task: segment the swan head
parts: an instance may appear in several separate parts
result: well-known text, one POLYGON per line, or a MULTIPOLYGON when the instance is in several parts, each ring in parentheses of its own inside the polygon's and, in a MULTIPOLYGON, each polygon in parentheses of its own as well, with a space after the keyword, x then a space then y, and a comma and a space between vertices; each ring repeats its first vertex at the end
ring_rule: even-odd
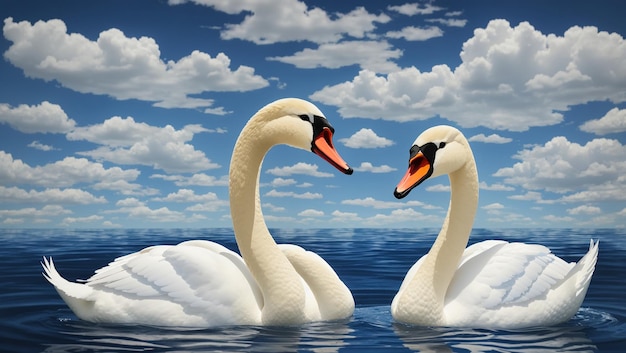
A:
POLYGON ((267 142, 272 145, 277 144, 286 144, 298 148, 309 150, 316 154, 342 172, 349 175, 353 173, 353 169, 347 164, 335 149, 332 138, 335 130, 319 109, 313 103, 297 98, 284 98, 273 102, 264 107, 256 114, 255 119, 262 124, 263 135, 267 137, 267 142))
POLYGON ((445 125, 440 125, 428 129, 418 136, 410 149, 409 166, 407 171, 394 190, 394 196, 399 199, 403 198, 408 195, 411 190, 427 179, 438 176, 450 174, 462 168, 473 156, 467 140, 459 130, 453 127, 445 125))

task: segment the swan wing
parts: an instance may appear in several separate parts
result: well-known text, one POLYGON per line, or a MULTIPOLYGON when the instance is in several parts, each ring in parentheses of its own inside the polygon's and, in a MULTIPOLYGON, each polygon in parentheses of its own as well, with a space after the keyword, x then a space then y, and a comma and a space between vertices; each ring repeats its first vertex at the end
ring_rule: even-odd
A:
POLYGON ((551 289, 557 286, 565 279, 575 263, 568 263, 552 254, 546 246, 520 243, 510 243, 502 241, 488 241, 475 244, 468 248, 450 285, 446 297, 446 305, 451 302, 457 302, 465 306, 482 307, 486 309, 493 309, 504 306, 520 305, 537 299, 544 298, 551 289))
POLYGON ((121 257, 96 272, 85 284, 93 288, 92 294, 94 301, 101 292, 111 293, 129 305, 136 305, 139 310, 143 299, 153 299, 176 303, 182 307, 182 311, 205 317, 207 322, 254 322, 260 319, 260 311, 263 301, 260 290, 242 259, 239 255, 216 243, 196 240, 172 246, 162 245, 150 247, 138 252, 121 257))
POLYGON ((306 302, 306 308, 307 316, 316 320, 329 320, 345 318, 352 315, 355 306, 353 297, 348 287, 344 284, 331 266, 320 256, 314 252, 306 250, 299 246, 291 244, 280 244, 279 247, 296 271, 302 280, 304 285, 307 297, 306 302))

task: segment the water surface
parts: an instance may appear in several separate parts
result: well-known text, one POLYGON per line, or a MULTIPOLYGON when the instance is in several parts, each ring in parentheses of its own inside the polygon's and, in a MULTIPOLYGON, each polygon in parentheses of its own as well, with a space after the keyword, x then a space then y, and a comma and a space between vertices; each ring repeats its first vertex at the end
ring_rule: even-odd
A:
POLYGON ((543 244, 550 247, 554 253, 568 261, 576 261, 588 251, 589 238, 600 239, 600 254, 593 280, 581 309, 572 320, 557 326, 512 331, 450 328, 419 328, 394 323, 389 312, 389 305, 409 267, 430 248, 437 230, 365 229, 272 230, 278 243, 294 243, 316 252, 329 262, 352 291, 356 302, 354 317, 340 322, 316 323, 292 327, 271 327, 239 326, 209 329, 167 328, 92 324, 77 319, 42 276, 39 262, 43 256, 53 255, 60 274, 69 279, 88 278, 93 272, 115 258, 155 244, 172 244, 191 239, 214 240, 236 251, 236 246, 231 229, 174 230, 166 229, 138 230, 33 230, 0 230, 3 246, 0 250, 0 273, 3 284, 0 288, 0 337, 4 352, 207 352, 451 352, 621 352, 626 350, 626 285, 623 280, 626 267, 626 231, 577 229, 474 230, 470 243, 488 239, 501 239, 543 244))

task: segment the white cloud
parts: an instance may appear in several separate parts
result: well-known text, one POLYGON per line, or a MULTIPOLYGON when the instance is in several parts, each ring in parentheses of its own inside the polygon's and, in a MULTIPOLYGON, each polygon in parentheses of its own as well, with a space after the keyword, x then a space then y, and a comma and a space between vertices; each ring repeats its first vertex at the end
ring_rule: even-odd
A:
POLYGON ((52 146, 44 144, 36 140, 27 145, 29 147, 43 151, 49 151, 58 150, 52 146))
POLYGON ((482 208, 486 210, 499 210, 505 208, 502 204, 498 203, 494 203, 487 205, 483 207, 482 208))
POLYGON ((297 183, 296 180, 290 178, 288 179, 281 178, 279 177, 280 178, 275 178, 270 184, 271 186, 276 187, 280 187, 289 186, 293 185, 297 183))
POLYGON ((182 175, 170 175, 154 174, 149 177, 152 178, 156 178, 174 182, 175 185, 180 186, 228 186, 228 175, 225 175, 219 178, 202 173, 196 173, 189 177, 182 175))
POLYGON ((440 217, 432 215, 426 215, 411 208, 407 208, 405 209, 398 209, 394 210, 389 214, 377 214, 373 216, 366 219, 365 222, 367 224, 379 226, 379 225, 390 224, 397 224, 401 222, 408 222, 415 223, 419 221, 422 222, 440 222, 440 217))
POLYGON ((387 9, 391 11, 394 11, 407 16, 422 15, 429 15, 434 13, 445 9, 445 8, 433 5, 430 3, 426 3, 422 4, 418 3, 405 3, 407 4, 400 5, 388 6, 387 9))
POLYGON ((352 80, 324 88, 310 95, 310 99, 338 107, 339 114, 347 118, 355 117, 399 121, 425 120, 439 115, 464 127, 483 126, 498 130, 525 131, 534 126, 550 126, 564 121, 561 111, 566 111, 570 106, 595 101, 609 100, 615 103, 626 101, 626 60, 626 41, 617 33, 600 32, 594 27, 572 27, 562 36, 541 33, 525 21, 512 28, 507 20, 491 20, 486 28, 475 29, 473 37, 465 42, 460 54, 462 62, 455 70, 445 65, 435 65, 430 71, 420 72, 416 67, 409 67, 381 76, 370 70, 362 70, 352 80))
POLYGON ((274 57, 268 57, 267 60, 276 61, 291 64, 299 68, 310 69, 322 67, 327 68, 334 69, 357 64, 363 69, 368 69, 377 72, 381 72, 385 73, 395 71, 400 68, 390 60, 402 57, 402 50, 393 48, 387 41, 343 41, 338 43, 331 43, 321 44, 318 48, 314 49, 307 48, 290 56, 274 57))
POLYGON ((117 180, 112 180, 102 181, 93 185, 94 190, 109 190, 116 191, 124 195, 139 195, 143 196, 160 194, 160 190, 153 188, 136 183, 129 183, 128 181, 119 179, 117 180))
POLYGON ((222 209, 229 206, 229 202, 222 200, 217 200, 196 204, 185 208, 186 211, 201 212, 214 212, 222 209))
POLYGON ((426 187, 426 191, 433 192, 450 192, 450 187, 449 185, 437 184, 435 185, 434 185, 426 187))
POLYGON ((298 213, 298 216, 303 217, 320 217, 324 216, 324 212, 319 210, 311 209, 307 209, 298 213))
POLYGON ((211 0, 168 0, 171 5, 191 2, 201 5, 212 7, 216 10, 233 15, 245 13, 245 17, 241 23, 233 24, 227 24, 220 32, 222 39, 239 39, 251 41, 257 44, 268 44, 291 41, 308 41, 318 43, 336 42, 347 36, 361 38, 376 28, 375 23, 386 23, 391 19, 385 14, 376 15, 368 13, 363 7, 359 7, 348 13, 338 13, 330 15, 318 7, 309 8, 305 3, 297 0, 269 1, 233 1, 211 0))
POLYGON ((243 66, 231 71, 229 57, 222 52, 213 57, 197 50, 177 61, 163 61, 157 42, 149 37, 129 38, 121 31, 114 28, 101 32, 97 40, 93 41, 78 33, 68 33, 65 23, 61 20, 38 21, 34 25, 27 21, 15 22, 10 17, 4 20, 4 37, 13 43, 4 54, 5 59, 23 70, 27 76, 48 81, 55 80, 65 87, 83 93, 105 94, 121 100, 136 99, 156 102, 159 107, 184 107, 188 108, 209 107, 214 110, 213 100, 193 98, 189 95, 210 91, 247 91, 266 87, 269 83, 262 77, 254 74, 254 68, 243 66))
POLYGON ((331 222, 339 222, 337 223, 346 222, 355 222, 362 221, 362 220, 361 216, 360 218, 357 213, 349 212, 344 212, 337 210, 336 210, 332 212, 332 217, 331 222))
POLYGON ((318 193, 313 193, 309 192, 301 193, 301 194, 289 191, 288 192, 280 191, 273 189, 265 194, 264 196, 269 197, 288 197, 300 199, 320 199, 323 197, 322 194, 318 193))
POLYGON ((426 22, 437 23, 450 27, 463 27, 467 24, 467 20, 466 19, 446 18, 437 18, 435 19, 427 19, 425 20, 426 22))
POLYGON ((372 163, 368 162, 362 162, 359 167, 352 168, 356 171, 361 172, 382 173, 387 173, 398 170, 395 168, 391 167, 387 165, 375 166, 372 163))
POLYGON ((598 207, 596 206, 582 205, 574 208, 568 209, 567 208, 567 213, 571 215, 590 215, 601 214, 602 210, 598 207))
POLYGON ((220 168, 218 164, 211 162, 202 151, 195 149, 193 145, 187 143, 198 133, 207 131, 199 125, 186 125, 180 130, 176 130, 170 125, 163 127, 157 127, 137 122, 131 117, 124 119, 120 117, 113 117, 100 124, 84 127, 80 127, 67 134, 68 140, 84 140, 105 145, 93 150, 78 153, 99 160, 106 160, 118 164, 129 164, 146 165, 169 172, 196 172, 207 169, 220 168))
POLYGON ((339 139, 346 147, 353 148, 378 148, 387 147, 392 145, 395 143, 393 141, 383 137, 378 136, 372 129, 363 128, 358 131, 348 138, 339 139))
POLYGON ((570 224, 576 221, 576 219, 572 217, 566 216, 561 217, 553 215, 547 215, 543 217, 542 218, 542 219, 550 223, 561 223, 570 224))
POLYGON ((386 37, 395 39, 402 38, 408 41, 423 41, 434 38, 443 36, 444 32, 438 27, 433 26, 427 27, 422 28, 413 26, 403 27, 400 31, 390 31, 385 34, 386 37))
POLYGON ((292 166, 278 167, 268 169, 266 173, 278 176, 288 176, 292 175, 297 174, 307 175, 317 177, 331 177, 335 176, 331 173, 322 172, 318 171, 318 166, 314 164, 308 164, 303 162, 299 162, 292 166))
POLYGON ((42 166, 32 167, 20 160, 14 160, 11 154, 0 150, 0 183, 5 184, 28 184, 51 187, 66 187, 81 183, 111 182, 120 180, 131 181, 136 179, 140 173, 137 169, 124 170, 118 167, 105 168, 101 163, 92 162, 84 158, 66 157, 62 160, 42 166))
POLYGON ((406 202, 392 201, 387 201, 377 200, 371 197, 367 197, 362 199, 353 199, 343 200, 340 204, 357 206, 370 207, 376 209, 382 209, 397 208, 409 206, 413 206, 418 207, 432 209, 432 207, 428 206, 423 203, 419 201, 411 200, 406 202))
POLYGON ((10 187, 0 186, 0 202, 23 203, 52 204, 90 204, 107 203, 106 199, 101 196, 97 197, 87 191, 71 188, 63 189, 53 188, 49 188, 42 191, 32 190, 27 191, 17 187, 10 187))
POLYGON ((489 185, 485 182, 481 181, 479 185, 479 186, 481 190, 498 191, 511 191, 515 190, 515 188, 510 186, 503 185, 498 183, 489 185))
POLYGON ((157 209, 152 209, 145 205, 145 203, 135 198, 129 198, 120 200, 116 203, 117 209, 105 211, 102 212, 112 214, 116 213, 127 214, 128 218, 133 218, 156 222, 181 222, 186 220, 185 214, 181 212, 171 210, 166 207, 162 207, 157 209))
POLYGON ((598 119, 590 120, 581 125, 580 128, 583 131, 593 133, 597 135, 603 135, 615 133, 620 133, 626 131, 626 109, 613 108, 608 112, 602 118, 598 119))
POLYGON ((503 205, 499 203, 491 203, 480 208, 490 211, 496 210, 500 210, 505 208, 504 205, 503 205))
POLYGON ((0 210, 0 217, 9 217, 13 218, 18 217, 29 218, 46 217, 57 216, 65 214, 71 214, 72 212, 63 208, 62 206, 56 205, 46 205, 39 209, 32 207, 10 210, 0 210))
POLYGON ((273 204, 269 203, 263 203, 262 205, 263 209, 267 209, 272 211, 275 212, 282 212, 286 210, 285 208, 281 206, 277 206, 273 204))
POLYGON ((74 120, 70 119, 59 105, 43 101, 41 104, 32 106, 23 104, 13 108, 7 104, 0 104, 0 123, 5 123, 17 130, 24 133, 64 133, 73 129, 76 123, 74 120))
POLYGON ((199 195, 195 194, 195 191, 190 189, 180 189, 174 193, 169 193, 166 197, 160 198, 154 198, 153 201, 170 202, 210 202, 219 200, 218 196, 212 192, 208 192, 205 194, 199 195))
POLYGON ((89 215, 91 216, 79 217, 67 217, 62 220, 61 225, 65 226, 69 226, 76 223, 92 223, 101 221, 104 217, 97 215, 89 215))
MULTIPOLYGON (((513 157, 521 161, 509 167, 499 169, 493 176, 504 178, 504 182, 508 184, 517 185, 529 190, 542 190, 564 194, 574 192, 578 193, 587 192, 586 197, 596 200, 600 197, 607 197, 612 194, 621 195, 626 187, 626 161, 624 157, 626 153, 626 147, 616 140, 605 139, 601 138, 592 140, 583 145, 568 141, 565 137, 555 137, 542 146, 536 146, 519 152, 513 157)), ((612 200, 617 196, 611 196, 612 200)))
POLYGON ((528 191, 527 193, 520 195, 514 195, 507 197, 512 200, 527 201, 534 201, 538 202, 542 201, 542 197, 541 193, 534 191, 528 191))
POLYGON ((514 139, 510 138, 503 137, 497 134, 492 134, 487 136, 481 133, 482 134, 475 135, 469 138, 468 141, 473 142, 482 142, 486 143, 503 144, 513 141, 513 140, 514 139))

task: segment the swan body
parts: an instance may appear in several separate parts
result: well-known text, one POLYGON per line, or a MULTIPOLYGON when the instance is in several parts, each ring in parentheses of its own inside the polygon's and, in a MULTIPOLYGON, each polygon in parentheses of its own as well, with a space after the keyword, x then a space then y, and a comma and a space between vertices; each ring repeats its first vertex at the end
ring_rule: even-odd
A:
POLYGON ((75 283, 65 280, 58 272, 51 257, 43 259, 44 276, 54 287, 73 312, 83 320, 101 323, 141 324, 163 326, 209 327, 229 325, 289 325, 324 320, 335 320, 350 317, 354 310, 354 300, 349 290, 328 263, 316 254, 295 245, 279 245, 275 243, 264 222, 259 195, 259 173, 264 156, 273 145, 284 144, 312 151, 346 174, 353 172, 334 149, 332 142, 333 129, 318 108, 304 100, 288 98, 276 101, 264 107, 251 118, 243 129, 234 148, 230 166, 229 192, 234 232, 241 255, 211 241, 193 240, 174 245, 156 245, 116 259, 85 281, 75 283))
POLYGON ((449 209, 442 228, 430 251, 416 262, 408 272, 391 305, 391 312, 394 319, 403 323, 426 326, 450 326, 509 329, 553 325, 569 320, 578 310, 584 299, 594 271, 598 253, 598 243, 591 240, 588 253, 577 263, 569 263, 552 254, 548 248, 542 245, 508 242, 500 240, 488 240, 474 244, 466 248, 478 204, 478 176, 474 159, 469 143, 460 131, 450 126, 436 126, 425 131, 417 138, 411 150, 408 170, 394 191, 396 198, 403 198, 415 187, 428 178, 447 174, 450 179, 451 197, 449 209))

